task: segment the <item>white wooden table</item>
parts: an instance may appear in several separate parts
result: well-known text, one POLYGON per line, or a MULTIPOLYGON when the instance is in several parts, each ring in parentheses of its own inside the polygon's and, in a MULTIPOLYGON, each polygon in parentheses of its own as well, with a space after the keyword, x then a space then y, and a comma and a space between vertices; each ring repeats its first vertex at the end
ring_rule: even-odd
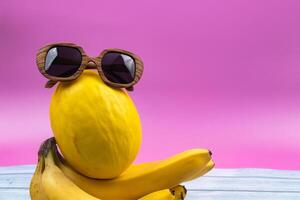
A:
MULTIPOLYGON (((300 171, 288 171, 264 169, 214 169, 203 177, 184 184, 188 190, 187 200, 235 200, 296 200, 300 200, 300 171)), ((22 166, 0 167, 0 200, 29 200, 29 183, 35 167, 34 165, 24 165, 22 166)))

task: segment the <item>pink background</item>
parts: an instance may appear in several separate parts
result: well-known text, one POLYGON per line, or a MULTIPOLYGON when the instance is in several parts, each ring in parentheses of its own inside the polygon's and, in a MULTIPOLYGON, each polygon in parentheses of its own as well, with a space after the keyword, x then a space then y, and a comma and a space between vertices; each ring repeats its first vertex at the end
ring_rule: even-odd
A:
POLYGON ((218 1, 214 0, 174 1, 151 0, 119 1, 57 1, 22 1, 10 0, 0 2, 0 53, 1 57, 0 74, 0 165, 28 164, 36 162, 39 143, 52 135, 49 124, 48 113, 50 97, 53 89, 44 89, 45 79, 39 73, 35 64, 35 56, 37 49, 46 43, 60 41, 69 41, 81 45, 89 55, 94 56, 105 48, 112 47, 124 48, 137 53, 143 58, 145 65, 144 76, 131 95, 137 106, 142 120, 144 139, 137 162, 161 159, 189 148, 201 147, 211 149, 218 168, 255 167, 286 169, 300 169, 300 1, 296 0, 260 0, 242 1, 238 0, 218 1))

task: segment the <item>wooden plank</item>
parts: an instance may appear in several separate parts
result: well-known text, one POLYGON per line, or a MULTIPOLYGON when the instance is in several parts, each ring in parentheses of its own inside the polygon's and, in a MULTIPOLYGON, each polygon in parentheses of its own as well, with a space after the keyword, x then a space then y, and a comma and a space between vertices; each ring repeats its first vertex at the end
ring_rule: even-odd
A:
MULTIPOLYGON (((226 178, 222 177, 212 176, 204 176, 190 182, 184 183, 187 188, 191 190, 238 190, 243 191, 241 190, 262 191, 281 191, 286 192, 291 191, 296 192, 300 192, 300 179, 284 178, 261 178, 263 177, 258 178, 254 177, 250 178, 244 177, 241 178, 237 177, 230 177, 226 176, 226 178)), ((0 174, 0 188, 5 187, 5 188, 12 187, 20 187, 20 188, 29 186, 32 174, 0 174)))
POLYGON ((253 177, 252 178, 242 177, 243 178, 235 177, 225 177, 227 178, 222 177, 212 176, 208 177, 204 176, 197 179, 193 181, 185 183, 186 187, 192 190, 237 190, 241 191, 245 190, 256 191, 274 191, 291 192, 289 191, 296 192, 300 192, 300 179, 284 178, 269 178, 261 177, 257 178, 253 177))
POLYGON ((7 174, 5 175, 1 174, 0 177, 0 188, 7 188, 11 187, 16 188, 28 188, 30 184, 31 176, 32 178, 32 173, 28 174, 7 174))
POLYGON ((300 193, 292 193, 272 192, 248 192, 242 191, 244 192, 238 191, 188 191, 187 197, 186 200, 299 200, 300 198, 300 193))
POLYGON ((34 171, 36 165, 20 165, 16 166, 10 166, 0 167, 0 175, 3 174, 20 173, 28 173, 32 174, 34 171))
MULTIPOLYGON (((230 191, 232 192, 224 191, 188 191, 188 196, 187 194, 186 200, 199 200, 203 199, 208 200, 262 200, 260 199, 267 200, 299 200, 300 198, 300 194, 298 193, 272 193, 250 192, 236 192, 230 191)), ((28 190, 20 189, 12 189, 4 190, 0 189, 0 200, 30 200, 30 198, 28 190)))
POLYGON ((11 189, 0 188, 0 200, 30 200, 29 190, 27 188, 25 189, 17 189, 9 188, 11 189))
MULTIPOLYGON (((290 191, 299 192, 300 190, 300 178, 297 178, 297 176, 290 176, 291 171, 257 170, 250 169, 246 170, 242 169, 236 170, 228 170, 216 169, 206 175, 191 182, 185 183, 186 187, 191 190, 235 190, 266 191, 281 191, 286 192, 290 191), (255 170, 257 172, 255 175, 255 170)), ((17 187, 28 187, 32 174, 34 166, 30 167, 27 166, 23 167, 19 166, 12 169, 8 169, 9 173, 4 173, 0 174, 0 187, 8 187, 12 186, 17 187), (30 171, 30 173, 24 173, 30 171)))
MULTIPOLYGON (((261 169, 215 169, 204 176, 190 182, 184 184, 187 188, 189 192, 188 193, 187 200, 203 199, 210 200, 226 200, 239 199, 252 200, 256 199, 273 200, 293 200, 295 199, 300 200, 300 171, 296 171, 261 169)), ((35 165, 24 165, 22 166, 0 167, 0 200, 12 199, 21 200, 30 200, 28 190, 33 171, 34 171, 35 165)))
POLYGON ((300 171, 294 170, 280 170, 268 169, 248 168, 243 168, 239 169, 214 169, 205 175, 208 176, 216 176, 221 177, 225 176, 234 177, 245 177, 249 178, 254 177, 259 177, 286 178, 296 178, 300 179, 300 171))

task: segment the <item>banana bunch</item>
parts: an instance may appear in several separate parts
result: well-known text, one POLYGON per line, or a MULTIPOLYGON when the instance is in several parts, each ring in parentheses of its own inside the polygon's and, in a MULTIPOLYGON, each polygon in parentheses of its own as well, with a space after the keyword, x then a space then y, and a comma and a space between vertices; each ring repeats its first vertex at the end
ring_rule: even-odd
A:
POLYGON ((186 195, 186 189, 180 183, 191 180, 204 174, 213 168, 214 164, 211 158, 210 152, 206 150, 196 149, 186 151, 162 161, 131 165, 125 172, 115 179, 98 179, 90 178, 79 173, 71 167, 59 152, 54 138, 50 138, 41 145, 38 155, 39 155, 38 163, 30 184, 30 195, 32 200, 123 200, 183 200, 186 195))

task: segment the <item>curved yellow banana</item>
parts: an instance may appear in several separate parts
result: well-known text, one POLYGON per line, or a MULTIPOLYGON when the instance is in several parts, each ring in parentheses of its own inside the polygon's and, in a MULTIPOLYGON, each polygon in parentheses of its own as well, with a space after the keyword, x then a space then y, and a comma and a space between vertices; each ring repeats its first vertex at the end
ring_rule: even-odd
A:
POLYGON ((49 151, 49 152, 45 159, 45 167, 44 171, 42 175, 42 186, 49 200, 98 200, 100 199, 96 198, 85 192, 77 186, 63 174, 63 173, 55 164, 52 151, 49 151))
POLYGON ((214 166, 208 162, 212 162, 210 154, 208 150, 200 149, 192 149, 179 154, 162 161, 133 165, 117 178, 109 180, 91 179, 80 174, 73 170, 63 159, 57 151, 57 164, 66 176, 82 189, 88 193, 98 198, 107 199, 130 200, 138 199, 153 192, 174 187, 185 181, 198 177, 196 175, 202 175, 202 173, 210 170, 214 166))
POLYGON ((211 159, 202 170, 197 172, 197 173, 194 174, 190 177, 185 180, 186 181, 190 181, 199 177, 205 174, 211 170, 214 166, 215 165, 213 161, 211 159))
POLYGON ((180 185, 178 185, 174 187, 175 188, 161 190, 156 192, 151 193, 137 200, 184 200, 184 199, 186 195, 187 191, 184 186, 180 185))
POLYGON ((154 192, 139 199, 140 200, 175 200, 175 196, 171 193, 169 189, 165 189, 163 190, 159 190, 161 191, 154 192))
POLYGON ((179 185, 175 186, 176 187, 170 189, 170 190, 174 197, 174 199, 179 200, 184 200, 184 199, 186 195, 187 191, 185 187, 181 185, 179 185))
MULTIPOLYGON (((101 200, 93 196, 92 196, 81 189, 65 176, 61 170, 57 165, 58 158, 56 156, 56 149, 53 145, 53 140, 49 139, 42 146, 44 155, 39 157, 42 162, 39 162, 38 166, 36 171, 39 179, 35 179, 34 184, 36 183, 43 192, 43 197, 35 195, 33 200, 74 200, 72 199, 81 200, 101 200), (46 158, 42 157, 46 155, 46 158)), ((183 200, 185 196, 186 192, 184 186, 179 185, 175 187, 170 189, 166 189, 149 194, 139 199, 140 200, 183 200)), ((118 199, 109 199, 112 200, 120 200, 118 199)))
POLYGON ((42 170, 43 172, 44 166, 44 157, 39 157, 38 163, 37 165, 34 173, 30 183, 30 194, 31 200, 48 200, 47 196, 46 196, 42 187, 41 186, 42 170))
POLYGON ((187 192, 184 186, 180 185, 179 185, 175 187, 170 189, 166 189, 151 193, 137 200, 184 200, 185 197, 187 192))
MULTIPOLYGON (((30 187, 30 194, 31 200, 49 200, 46 195, 43 188, 42 187, 42 181, 41 183, 42 177, 42 170, 44 167, 44 157, 40 157, 40 158, 33 176, 31 180, 30 187)), ((164 189, 166 190, 157 191, 145 196, 138 200, 176 200, 174 195, 171 193, 169 189, 164 189)), ((62 179, 57 179, 60 180, 62 179)), ((64 197, 59 197, 62 198, 64 197)))

